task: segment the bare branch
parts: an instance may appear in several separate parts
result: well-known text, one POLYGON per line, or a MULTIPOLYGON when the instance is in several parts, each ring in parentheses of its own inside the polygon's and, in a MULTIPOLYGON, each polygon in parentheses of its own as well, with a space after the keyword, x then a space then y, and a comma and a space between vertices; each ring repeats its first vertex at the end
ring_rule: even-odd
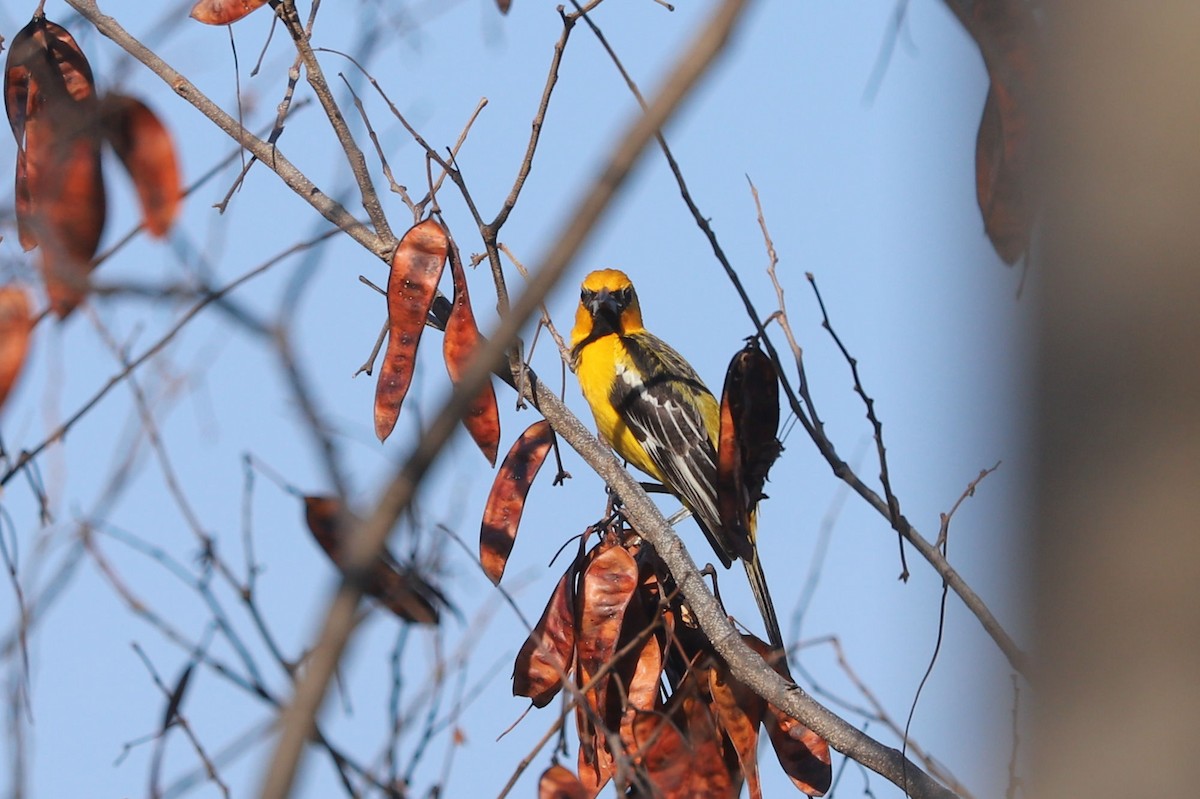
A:
POLYGON ((94 0, 65 0, 68 4, 94 25, 98 30, 156 74, 178 94, 275 172, 285 184, 329 221, 381 259, 387 259, 395 241, 373 232, 348 213, 345 208, 322 192, 273 145, 253 135, 199 90, 182 75, 130 34, 114 19, 102 13, 94 0))
POLYGON ((866 409, 866 415, 872 426, 878 461, 880 468, 880 479, 888 509, 888 520, 899 536, 901 569, 900 580, 907 581, 909 574, 903 544, 904 538, 903 527, 911 527, 902 517, 899 501, 891 487, 890 474, 883 436, 883 427, 876 414, 874 400, 867 394, 860 378, 857 359, 852 356, 831 324, 825 305, 814 276, 810 273, 806 273, 822 314, 822 326, 830 335, 849 366, 851 371, 855 391, 860 397, 866 409))
POLYGON ((295 245, 251 270, 219 289, 206 295, 184 314, 169 331, 162 336, 158 341, 111 378, 99 391, 72 415, 63 422, 45 439, 30 450, 23 450, 12 465, 0 477, 0 486, 6 485, 28 463, 34 459, 51 444, 62 439, 68 431, 112 390, 137 369, 161 351, 190 322, 207 306, 216 302, 248 281, 265 272, 291 255, 303 251, 335 234, 337 230, 331 230, 308 241, 295 245))
POLYGON ((314 2, 307 31, 301 26, 294 3, 283 2, 274 6, 276 13, 288 31, 303 62, 308 82, 326 114, 345 155, 360 191, 362 204, 373 224, 377 235, 382 241, 392 241, 394 237, 386 219, 367 167, 365 157, 355 141, 347 123, 325 79, 323 71, 309 42, 309 37, 319 4, 314 2))

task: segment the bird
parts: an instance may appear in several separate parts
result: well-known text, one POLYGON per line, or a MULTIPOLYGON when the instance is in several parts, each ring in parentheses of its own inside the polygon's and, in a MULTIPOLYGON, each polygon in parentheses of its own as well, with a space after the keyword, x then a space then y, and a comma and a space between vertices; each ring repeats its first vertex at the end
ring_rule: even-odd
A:
POLYGON ((783 648, 783 640, 755 542, 754 514, 748 529, 732 530, 721 523, 717 497, 717 446, 721 413, 718 401, 683 355, 645 329, 638 298, 630 277, 618 269, 600 269, 584 278, 571 339, 571 360, 584 397, 590 407, 600 435, 621 457, 662 484, 690 510, 718 558, 727 569, 736 558, 742 560, 772 648, 783 648))

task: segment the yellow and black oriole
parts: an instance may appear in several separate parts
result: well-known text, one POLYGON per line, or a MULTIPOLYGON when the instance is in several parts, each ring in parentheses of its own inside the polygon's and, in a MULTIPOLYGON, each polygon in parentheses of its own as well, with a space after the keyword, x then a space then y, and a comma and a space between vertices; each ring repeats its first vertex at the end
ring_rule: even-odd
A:
POLYGON ((716 489, 716 454, 720 414, 719 403, 691 366, 677 351, 645 329, 636 293, 628 276, 617 269, 594 270, 584 279, 571 342, 574 366, 583 394, 591 408, 601 437, 622 457, 664 485, 690 509, 719 559, 727 569, 738 558, 742 559, 772 647, 782 648, 782 637, 754 541, 754 516, 748 534, 729 531, 720 522, 716 489))

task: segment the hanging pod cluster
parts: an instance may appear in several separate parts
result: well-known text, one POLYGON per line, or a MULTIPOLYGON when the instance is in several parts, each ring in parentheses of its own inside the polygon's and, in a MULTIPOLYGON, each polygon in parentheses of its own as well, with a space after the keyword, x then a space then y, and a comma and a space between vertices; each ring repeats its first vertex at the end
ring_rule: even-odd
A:
MULTIPOLYGON (((449 255, 453 280, 454 296, 448 318, 444 322, 443 356, 452 382, 456 383, 482 340, 471 307, 463 268, 445 230, 436 220, 429 218, 409 229, 401 239, 394 252, 387 286, 388 338, 376 387, 374 406, 374 428, 381 442, 387 439, 395 428, 402 404, 411 386, 418 347, 438 295, 438 285, 449 255)), ((464 425, 489 462, 494 465, 500 437, 499 413, 493 387, 489 380, 473 400, 463 419, 464 425)))
POLYGON ((103 230, 107 210, 101 163, 101 144, 109 142, 130 175, 136 187, 146 228, 156 236, 164 236, 175 218, 180 197, 179 172, 171 137, 157 117, 138 99, 112 94, 98 98, 93 72, 78 43, 66 29, 38 14, 12 40, 5 68, 5 108, 16 143, 15 206, 20 244, 26 250, 40 247, 42 273, 51 307, 60 318, 67 316, 86 296, 90 270, 103 230))
MULTIPOLYGON (((760 728, 765 727, 779 762, 797 789, 816 797, 829 789, 832 776, 828 746, 823 739, 764 700, 736 680, 691 619, 670 578, 653 552, 617 523, 589 552, 579 555, 559 581, 539 621, 518 654, 514 665, 513 692, 543 708, 566 687, 571 697, 580 745, 575 774, 556 764, 543 775, 540 796, 593 796, 612 779, 620 779, 633 796, 684 797, 734 797, 745 782, 753 799, 762 799, 756 752, 760 728), (617 768, 620 763, 632 764, 633 769, 617 768)), ((769 645, 749 635, 744 641, 770 661, 773 657, 769 645)), ((785 663, 776 661, 773 667, 790 680, 785 663)))

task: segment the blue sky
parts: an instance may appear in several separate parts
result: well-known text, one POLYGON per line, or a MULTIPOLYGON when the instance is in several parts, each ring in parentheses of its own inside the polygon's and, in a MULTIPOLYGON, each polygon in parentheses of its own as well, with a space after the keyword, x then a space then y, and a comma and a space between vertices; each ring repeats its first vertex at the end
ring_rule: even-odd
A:
MULTIPOLYGON (((758 186, 792 320, 830 437, 848 460, 862 452, 860 474, 877 483, 870 430, 844 361, 824 330, 804 274, 812 271, 884 424, 893 482, 908 517, 927 537, 980 469, 1004 462, 953 518, 950 560, 1021 642, 1026 390, 1023 361, 1030 304, 1017 296, 1021 273, 1003 266, 986 241, 974 196, 974 141, 987 81, 976 50, 941 2, 911 2, 895 53, 873 98, 864 98, 895 11, 892 3, 756 3, 727 53, 665 132, 694 195, 761 310, 776 307, 747 176, 758 186)), ((270 348, 208 311, 138 374, 187 497, 231 564, 241 567, 243 509, 251 511, 262 611, 286 651, 298 654, 311 639, 335 582, 332 569, 303 529, 300 504, 260 474, 247 501, 242 458, 249 452, 307 492, 330 487, 270 348)), ((376 34, 369 68, 395 103, 435 147, 451 146, 481 97, 489 99, 458 159, 477 203, 489 218, 511 186, 560 27, 554 4, 517 0, 506 18, 484 0, 445 4, 363 2, 322 7, 315 39, 321 46, 357 53, 376 34)), ((165 705, 130 645, 137 642, 169 682, 187 664, 187 653, 131 614, 87 555, 30 640, 33 724, 24 727, 32 795, 130 796, 144 794, 152 748, 142 745, 114 766, 124 744, 155 730, 165 705)), ((553 707, 533 712, 498 742, 526 706, 509 695, 511 661, 525 634, 485 577, 436 528, 444 524, 473 547, 491 471, 461 434, 440 461, 416 511, 422 547, 443 546, 447 587, 471 623, 450 622, 439 637, 414 629, 405 656, 405 703, 426 698, 434 653, 471 649, 463 683, 472 700, 454 720, 465 742, 449 754, 445 735, 432 741, 413 779, 421 794, 449 768, 447 796, 494 796, 555 718, 553 707)), ((422 349, 413 397, 386 445, 371 434, 372 380, 351 377, 373 345, 385 308, 357 277, 386 281, 385 267, 351 242, 336 239, 309 255, 287 259, 237 292, 234 299, 269 319, 286 303, 295 314, 295 346, 336 440, 357 501, 366 507, 447 387, 436 335, 422 349)), ((560 331, 570 327, 579 279, 592 268, 619 267, 635 278, 649 329, 676 345, 715 389, 727 362, 751 329, 658 153, 650 152, 548 304, 560 331)), ((122 384, 39 462, 55 522, 40 528, 29 488, 15 480, 2 499, 20 547, 24 590, 35 596, 79 540, 81 521, 128 531, 195 569, 196 543, 142 439, 131 392, 122 384), (115 503, 100 507, 115 465, 132 452, 136 469, 115 503)), ((911 549, 909 583, 899 583, 895 537, 885 521, 852 495, 837 514, 802 631, 804 640, 837 634, 855 671, 902 723, 935 644, 940 581, 911 549)), ((501 239, 528 265, 534 265, 636 106, 596 40, 581 26, 571 36, 532 175, 501 239)), ((198 271, 223 284, 327 225, 259 165, 222 215, 213 210, 237 172, 227 168, 190 198, 169 243, 137 240, 98 272, 98 281, 180 282, 198 271)), ((975 619, 951 596, 942 651, 913 719, 912 736, 980 797, 1004 791, 1010 745, 1010 670, 975 619)), ((37 330, 31 361, 0 422, 8 450, 33 446, 121 369, 86 312, 37 330)), ((822 522, 844 491, 801 430, 794 429, 761 508, 760 543, 785 628, 815 556, 822 522)), ((606 501, 599 481, 568 451, 566 487, 535 484, 505 582, 527 618, 536 619, 564 564, 545 565, 562 543, 599 517, 606 501)), ((231 151, 230 141, 161 83, 53 0, 46 14, 75 32, 103 87, 138 94, 159 111, 176 135, 186 177, 193 180, 231 151)), ((390 653, 400 627, 376 612, 357 636, 342 672, 345 702, 331 697, 322 720, 331 736, 365 762, 375 762, 386 733, 390 653)), ((231 112, 238 107, 229 33, 186 21, 187 2, 147 14, 139 2, 112 0, 102 7, 231 112)), ((712 3, 607 2, 595 16, 626 65, 648 93, 712 3)), ((292 60, 290 46, 277 31, 257 76, 249 75, 271 25, 265 10, 235 25, 243 116, 253 130, 270 123, 292 60)), ((158 563, 103 535, 98 544, 128 587, 197 641, 210 616, 202 602, 158 563)), ((267 708, 203 669, 196 674, 183 711, 212 752, 271 717, 267 708)), ((346 165, 315 105, 298 112, 279 143, 283 152, 355 213, 346 165)), ((136 355, 158 339, 188 306, 111 299, 93 302, 94 316, 136 355)), ((416 190, 425 180, 424 158, 367 88, 363 95, 398 181, 416 190)), ((108 164, 110 213, 106 245, 136 223, 132 194, 114 162, 108 164)), ((834 695, 862 703, 825 646, 803 650, 800 662, 834 695)), ((270 746, 260 742, 220 772, 238 797, 252 792, 270 746)), ((452 231, 468 253, 481 250, 462 201, 448 184, 439 197, 452 231)), ((318 797, 339 789, 326 758, 312 751, 297 796, 318 797)), ((722 592, 733 614, 753 625, 757 615, 739 569, 722 575, 722 592)), ((35 264, 6 229, 0 256, 8 276, 30 279, 35 264)), ((164 770, 167 782, 195 767, 195 755, 173 731, 164 770)), ((536 415, 513 410, 511 393, 500 387, 505 447, 536 415)), ((482 326, 495 321, 486 274, 468 275, 482 326)), ((560 366, 544 340, 532 360, 543 379, 557 386, 560 366)), ((769 796, 793 790, 765 751, 762 770, 769 796)), ((347 61, 327 52, 321 62, 343 99, 339 70, 361 87, 347 61)), ((0 21, 8 39, 26 22, 26 8, 4 1, 0 21)), ((551 752, 543 749, 513 793, 530 796, 551 752)), ((253 627, 227 590, 218 595, 240 632, 253 642, 253 627)), ((412 217, 380 182, 392 227, 403 231, 412 217)), ((284 695, 287 680, 254 642, 269 684, 284 695)), ((697 560, 708 556, 693 522, 679 525, 697 560)), ((858 795, 865 777, 850 767, 837 792, 858 795)), ((586 408, 568 374, 567 403, 586 419, 586 408)), ((901 792, 872 774, 869 788, 881 799, 901 792)), ((7 585, 0 595, 6 628, 17 612, 7 585)), ((236 663, 230 645, 218 637, 212 653, 236 663)), ((398 552, 412 547, 409 526, 392 540, 398 552)), ((0 148, 0 169, 11 169, 14 147, 0 148)), ((418 746, 415 735, 401 739, 402 758, 418 746)), ((11 657, 5 664, 9 684, 22 673, 11 657)), ((378 176, 368 139, 358 136, 378 176)), ((211 784, 192 795, 219 796, 211 784)))

